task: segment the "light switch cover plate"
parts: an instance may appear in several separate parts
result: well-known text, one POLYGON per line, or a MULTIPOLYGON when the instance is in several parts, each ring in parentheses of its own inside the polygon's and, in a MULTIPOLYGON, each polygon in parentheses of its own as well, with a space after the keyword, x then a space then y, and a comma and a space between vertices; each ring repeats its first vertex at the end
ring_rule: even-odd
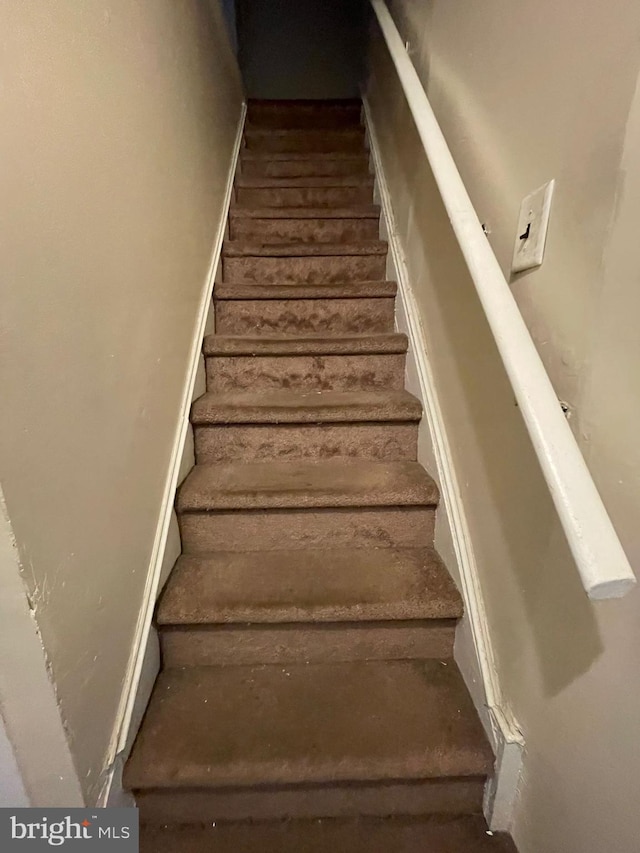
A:
POLYGON ((524 198, 521 206, 516 234, 512 266, 512 272, 520 272, 542 265, 549 221, 551 204, 554 188, 556 181, 552 180, 524 198))

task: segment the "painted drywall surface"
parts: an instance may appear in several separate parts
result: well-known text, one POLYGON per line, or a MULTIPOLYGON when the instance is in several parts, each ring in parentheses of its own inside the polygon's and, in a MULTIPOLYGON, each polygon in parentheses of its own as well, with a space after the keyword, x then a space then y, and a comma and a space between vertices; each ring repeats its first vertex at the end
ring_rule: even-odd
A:
POLYGON ((43 637, 74 758, 88 801, 95 800, 140 606, 178 414, 192 334, 221 210, 242 96, 240 81, 220 11, 208 0, 106 0, 6 1, 0 8, 3 59, 2 206, 1 252, 3 263, 0 385, 4 419, 0 435, 0 474, 32 604, 43 637))
POLYGON ((358 98, 360 90, 363 48, 365 43, 363 28, 365 0, 242 0, 237 0, 238 32, 241 65, 248 95, 257 98, 358 98))
POLYGON ((4 806, 26 805, 57 807, 80 806, 84 804, 78 777, 69 748, 41 636, 30 606, 24 581, 20 571, 20 559, 3 492, 0 485, 0 754, 0 803, 4 806))
POLYGON ((521 276, 514 284, 514 292, 562 397, 576 397, 600 284, 603 244, 609 227, 626 120, 638 70, 638 9, 633 0, 615 0, 606 6, 590 0, 577 9, 571 4, 520 2, 516 10, 509 0, 482 2, 396 0, 391 4, 472 199, 491 232, 490 239, 505 273, 510 267, 519 203, 524 196, 554 176, 557 182, 553 211, 553 227, 547 249, 547 263, 541 270, 521 276))
MULTIPOLYGON (((532 745, 541 744, 543 749, 532 749, 516 827, 525 853, 542 837, 550 850, 585 851, 615 850, 636 851, 640 832, 637 804, 637 780, 640 773, 640 690, 637 677, 640 666, 640 597, 637 592, 620 602, 611 602, 596 608, 596 621, 604 650, 585 677, 574 682, 532 721, 532 745), (560 783, 551 787, 544 782, 548 764, 560 783), (565 843, 563 831, 571 836, 565 843)), ((640 146, 640 89, 636 89, 630 112, 620 170, 615 211, 603 258, 603 279, 579 404, 582 447, 635 571, 640 575, 640 534, 637 527, 640 504, 640 447, 637 426, 640 415, 640 337, 637 332, 637 319, 640 314, 640 255, 634 229, 640 220, 640 170, 637 163, 640 146)))
POLYGON ((9 740, 4 722, 0 716, 0 807, 28 807, 29 803, 12 746, 9 740))
MULTIPOLYGON (((630 2, 576 9, 565 4, 435 3, 396 3, 394 11, 479 213, 491 230, 490 240, 507 272, 521 196, 553 176, 559 182, 544 267, 513 282, 513 290, 560 396, 572 405, 572 426, 633 565, 640 570, 637 509, 640 504, 640 448, 638 444, 640 349, 635 327, 640 306, 638 242, 632 232, 640 216, 640 170, 636 162, 640 133, 640 99, 634 94, 640 63, 640 9, 630 2), (547 70, 534 75, 534 61, 544 55, 547 70)), ((640 603, 636 591, 623 601, 592 604, 585 597, 477 299, 451 232, 384 47, 377 43, 373 53, 370 95, 398 224, 424 326, 477 559, 503 691, 525 733, 527 749, 513 831, 522 853, 600 853, 604 850, 636 851, 640 827, 635 795, 640 767, 640 603)))

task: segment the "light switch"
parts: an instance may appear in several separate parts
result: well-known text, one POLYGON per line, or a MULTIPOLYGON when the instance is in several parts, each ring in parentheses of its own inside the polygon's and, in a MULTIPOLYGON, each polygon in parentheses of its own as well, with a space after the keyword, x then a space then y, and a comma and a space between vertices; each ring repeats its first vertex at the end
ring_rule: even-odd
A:
POLYGON ((521 206, 515 242, 512 266, 512 272, 519 272, 542 265, 548 228, 551 204, 554 189, 555 181, 550 182, 537 189, 524 199, 521 206))

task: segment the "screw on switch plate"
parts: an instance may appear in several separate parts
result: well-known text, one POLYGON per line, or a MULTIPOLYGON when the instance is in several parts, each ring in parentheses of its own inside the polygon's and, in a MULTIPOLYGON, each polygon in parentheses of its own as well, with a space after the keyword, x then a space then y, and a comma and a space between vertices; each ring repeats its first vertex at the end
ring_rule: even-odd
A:
POLYGON ((521 206, 515 243, 512 266, 513 272, 520 272, 542 265, 549 221, 550 211, 555 181, 550 182, 539 188, 524 199, 521 206))

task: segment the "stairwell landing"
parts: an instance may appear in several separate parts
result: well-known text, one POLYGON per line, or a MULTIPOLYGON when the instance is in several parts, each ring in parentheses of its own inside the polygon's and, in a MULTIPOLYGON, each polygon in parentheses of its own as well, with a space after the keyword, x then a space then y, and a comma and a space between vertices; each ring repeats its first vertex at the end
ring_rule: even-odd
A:
POLYGON ((358 102, 250 101, 223 258, 223 278, 214 291, 216 332, 204 340, 208 392, 192 406, 196 464, 179 491, 177 502, 183 549, 156 611, 163 665, 125 772, 125 783, 134 793, 140 810, 143 851, 229 852, 418 851, 480 853, 511 850, 510 842, 489 835, 481 815, 483 788, 494 759, 452 656, 455 625, 462 612, 461 598, 432 544, 438 487, 416 460, 421 404, 404 389, 406 336, 394 332, 395 283, 385 280, 387 245, 378 239, 380 210, 373 204, 373 186, 358 102))

